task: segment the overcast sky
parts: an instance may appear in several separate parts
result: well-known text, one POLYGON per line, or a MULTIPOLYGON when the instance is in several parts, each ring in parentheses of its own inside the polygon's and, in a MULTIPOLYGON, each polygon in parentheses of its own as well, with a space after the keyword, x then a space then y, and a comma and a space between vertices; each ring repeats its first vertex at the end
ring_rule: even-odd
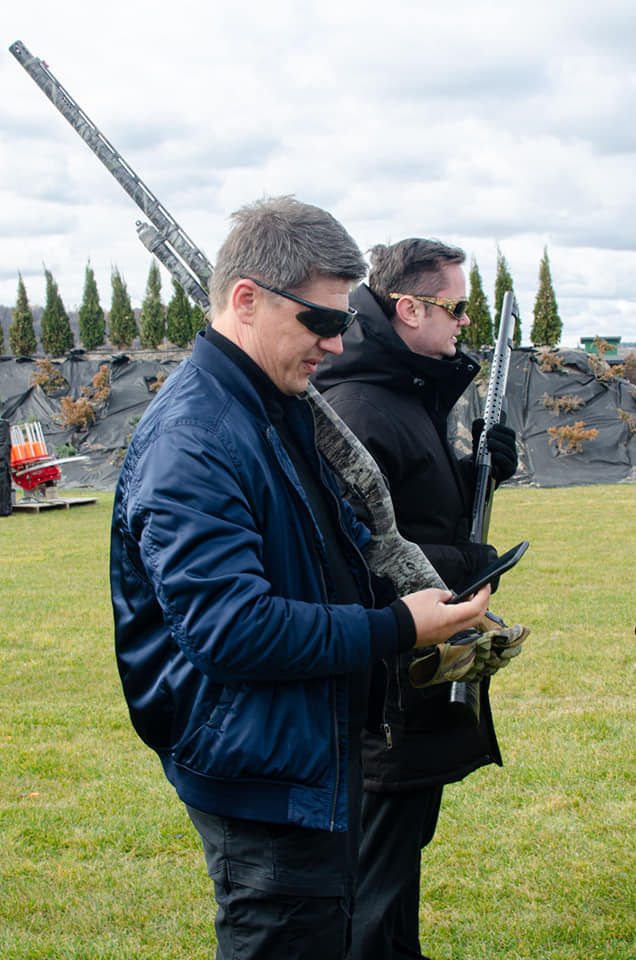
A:
MULTIPOLYGON (((273 0, 256 4, 236 0, 157 2, 68 0, 61 3, 7 1, 1 20, 0 83, 0 304, 14 306, 21 271, 31 305, 44 303, 44 266, 51 270, 68 311, 81 304, 86 262, 94 268, 103 307, 110 308, 112 267, 124 275, 134 306, 141 305, 151 259, 134 231, 141 212, 7 50, 17 39, 40 58, 184 229, 213 262, 235 208, 262 195, 288 193, 326 208, 341 220, 362 248, 411 236, 435 237, 461 246, 478 264, 489 305, 493 308, 497 245, 507 260, 521 310, 524 344, 529 342, 540 262, 546 245, 566 346, 577 346, 580 336, 618 336, 636 342, 636 4, 631 0, 607 0, 599 5, 566 0, 524 2, 464 0, 441 4, 401 0, 273 0)), ((162 271, 164 303, 173 293, 168 274, 162 271)))

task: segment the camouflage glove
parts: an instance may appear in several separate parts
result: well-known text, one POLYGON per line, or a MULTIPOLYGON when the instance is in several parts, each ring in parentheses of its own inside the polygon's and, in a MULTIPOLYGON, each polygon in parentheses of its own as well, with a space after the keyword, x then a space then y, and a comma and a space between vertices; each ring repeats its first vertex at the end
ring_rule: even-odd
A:
POLYGON ((421 688, 440 683, 461 680, 467 682, 478 680, 486 676, 491 676, 521 652, 521 645, 531 631, 526 627, 518 624, 508 628, 502 619, 488 610, 478 629, 470 629, 457 634, 444 643, 433 646, 424 655, 413 660, 409 666, 409 681, 414 688, 421 688))
POLYGON ((451 682, 465 678, 470 674, 480 675, 491 655, 490 639, 483 640, 484 635, 474 628, 456 634, 447 641, 430 647, 425 654, 414 659, 409 666, 409 681, 414 688, 421 688, 444 682, 451 682))
POLYGON ((503 667, 507 666, 509 662, 521 652, 521 646, 531 630, 523 625, 517 624, 510 627, 504 627, 481 634, 484 638, 489 637, 490 643, 490 654, 482 669, 480 676, 491 676, 503 667))

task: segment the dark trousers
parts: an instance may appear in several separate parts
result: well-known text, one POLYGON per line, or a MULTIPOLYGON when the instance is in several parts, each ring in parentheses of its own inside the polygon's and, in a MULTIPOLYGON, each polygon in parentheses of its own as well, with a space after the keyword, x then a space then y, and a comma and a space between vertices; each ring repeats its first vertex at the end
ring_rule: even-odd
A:
POLYGON ((359 834, 356 828, 344 833, 332 833, 293 826, 241 820, 209 814, 187 807, 188 812, 202 840, 209 875, 213 881, 218 908, 215 921, 217 937, 216 960, 344 960, 350 945, 352 903, 359 834))
POLYGON ((436 827, 443 789, 440 785, 421 792, 387 793, 364 793, 362 803, 362 829, 350 960, 405 960, 422 956, 419 941, 419 908, 421 849, 431 841, 436 827))

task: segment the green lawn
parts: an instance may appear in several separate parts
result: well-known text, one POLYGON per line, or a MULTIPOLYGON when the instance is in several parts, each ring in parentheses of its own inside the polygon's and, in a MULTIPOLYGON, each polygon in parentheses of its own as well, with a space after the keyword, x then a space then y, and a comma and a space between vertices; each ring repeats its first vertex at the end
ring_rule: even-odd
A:
MULTIPOLYGON (((497 494, 490 538, 502 551, 526 536, 532 546, 517 568, 504 576, 491 607, 509 621, 525 622, 533 629, 521 656, 492 680, 492 700, 505 767, 479 770, 463 783, 447 787, 437 834, 424 856, 421 915, 423 943, 436 960, 485 960, 527 958, 551 960, 632 960, 636 955, 634 912, 634 773, 633 700, 635 660, 634 541, 636 486, 553 489, 504 488, 497 494)), ((208 960, 214 955, 213 896, 196 835, 156 759, 133 734, 115 670, 107 576, 108 534, 112 495, 98 492, 98 504, 0 519, 0 770, 1 861, 0 954, 2 960, 45 958, 208 960)))

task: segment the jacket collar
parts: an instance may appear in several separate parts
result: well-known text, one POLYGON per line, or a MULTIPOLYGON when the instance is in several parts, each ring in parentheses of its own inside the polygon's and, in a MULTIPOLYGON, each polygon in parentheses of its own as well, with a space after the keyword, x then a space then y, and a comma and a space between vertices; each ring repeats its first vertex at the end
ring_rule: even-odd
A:
POLYGON ((453 359, 441 360, 413 353, 397 334, 368 286, 362 283, 350 297, 351 305, 358 310, 358 319, 343 336, 343 354, 329 355, 320 366, 314 381, 319 390, 325 390, 344 381, 354 381, 387 386, 396 392, 419 394, 423 391, 433 391, 442 398, 446 408, 451 408, 481 368, 477 362, 459 350, 453 359))
POLYGON ((283 394, 260 367, 239 347, 208 324, 205 330, 198 333, 193 347, 192 362, 215 376, 228 392, 232 393, 247 407, 261 414, 267 412, 274 420, 284 416, 290 411, 297 408, 303 398, 283 394))

